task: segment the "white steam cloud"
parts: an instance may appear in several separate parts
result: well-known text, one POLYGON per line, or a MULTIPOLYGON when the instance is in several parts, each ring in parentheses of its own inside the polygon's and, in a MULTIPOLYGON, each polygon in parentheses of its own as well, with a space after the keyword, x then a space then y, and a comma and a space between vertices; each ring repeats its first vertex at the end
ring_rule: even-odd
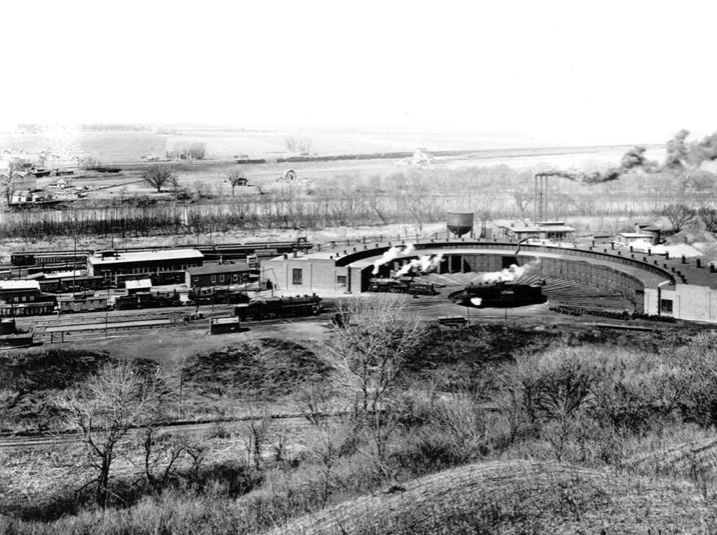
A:
POLYGON ((471 282, 472 283, 493 284, 503 282, 511 282, 516 280, 522 276, 538 267, 540 264, 540 259, 536 259, 523 266, 519 266, 514 264, 507 268, 500 271, 482 274, 471 282))
POLYGON ((414 259, 402 266, 400 270, 396 273, 396 277, 399 277, 408 273, 413 269, 422 273, 427 273, 436 270, 443 258, 443 254, 436 255, 424 255, 416 259, 414 259))
POLYGON ((416 249, 413 244, 407 244, 403 247, 393 246, 388 250, 383 253, 382 257, 375 261, 373 270, 372 274, 377 274, 380 266, 389 262, 393 260, 400 254, 409 254, 416 249))

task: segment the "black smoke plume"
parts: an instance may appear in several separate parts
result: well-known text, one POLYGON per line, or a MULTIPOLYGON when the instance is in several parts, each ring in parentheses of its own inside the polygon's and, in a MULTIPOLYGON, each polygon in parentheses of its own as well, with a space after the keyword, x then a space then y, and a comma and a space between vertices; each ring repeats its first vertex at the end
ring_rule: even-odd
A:
POLYGON ((685 168, 690 159, 690 151, 686 143, 686 140, 689 135, 689 131, 684 129, 676 134, 666 145, 666 156, 664 168, 674 170, 681 170, 685 168))
POLYGON ((563 177, 571 180, 578 181, 589 184, 594 184, 607 182, 619 179, 624 174, 633 169, 640 168, 647 169, 652 167, 656 164, 647 160, 646 153, 646 147, 639 145, 627 151, 623 156, 619 167, 612 167, 605 171, 587 172, 574 172, 574 173, 558 171, 553 171, 545 174, 563 177))

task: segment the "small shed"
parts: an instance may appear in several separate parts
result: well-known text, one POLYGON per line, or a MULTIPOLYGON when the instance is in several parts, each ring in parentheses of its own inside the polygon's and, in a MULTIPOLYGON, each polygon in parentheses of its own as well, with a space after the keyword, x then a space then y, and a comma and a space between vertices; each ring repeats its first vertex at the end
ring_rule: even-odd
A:
POLYGON ((625 246, 629 246, 636 242, 645 242, 652 243, 652 235, 647 233, 637 232, 623 232, 615 235, 614 238, 614 242, 625 246))
POLYGON ((132 280, 125 280, 125 287, 127 290, 128 295, 133 295, 139 293, 145 293, 150 292, 152 287, 152 283, 151 279, 145 278, 146 279, 132 280))

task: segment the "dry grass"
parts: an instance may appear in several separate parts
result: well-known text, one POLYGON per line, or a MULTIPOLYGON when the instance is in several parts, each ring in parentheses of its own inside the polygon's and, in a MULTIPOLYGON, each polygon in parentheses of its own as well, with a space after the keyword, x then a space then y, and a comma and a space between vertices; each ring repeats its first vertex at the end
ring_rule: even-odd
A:
POLYGON ((717 439, 710 437, 706 438, 701 438, 682 443, 666 445, 660 448, 640 452, 624 461, 624 468, 646 474, 659 474, 672 475, 694 479, 717 479, 717 439))
POLYGON ((428 476, 385 491, 353 500, 302 518, 271 531, 271 535, 307 534, 316 535, 369 533, 373 534, 506 533, 710 533, 717 529, 717 519, 714 511, 692 485, 683 482, 622 476, 609 472, 553 463, 538 463, 527 461, 502 461, 468 466, 428 476))

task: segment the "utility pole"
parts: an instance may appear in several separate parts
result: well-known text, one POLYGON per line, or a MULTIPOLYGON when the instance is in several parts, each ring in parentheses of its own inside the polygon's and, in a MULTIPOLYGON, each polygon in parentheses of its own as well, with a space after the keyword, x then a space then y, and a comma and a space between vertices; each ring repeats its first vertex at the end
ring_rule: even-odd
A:
POLYGON ((76 290, 76 267, 77 261, 76 263, 77 253, 77 236, 75 233, 74 240, 74 247, 73 262, 72 266, 73 274, 73 297, 76 290))

